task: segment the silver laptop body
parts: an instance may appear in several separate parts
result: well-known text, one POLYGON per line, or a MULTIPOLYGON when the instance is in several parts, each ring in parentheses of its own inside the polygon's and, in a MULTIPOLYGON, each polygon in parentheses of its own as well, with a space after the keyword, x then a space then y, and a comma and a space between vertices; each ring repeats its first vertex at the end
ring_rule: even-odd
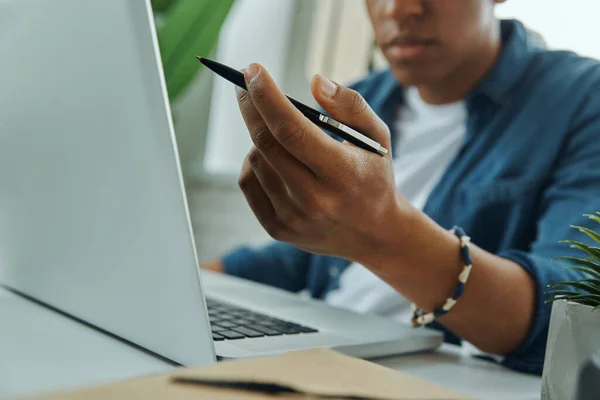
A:
POLYGON ((198 273, 197 261, 150 5, 145 0, 0 0, 0 225, 0 283, 9 288, 185 366, 213 363, 216 355, 227 358, 250 357, 315 347, 333 347, 355 356, 374 357, 435 348, 441 343, 442 334, 425 329, 417 330, 379 317, 356 314, 265 286, 218 274, 198 273), (276 318, 315 328, 318 332, 217 341, 213 343, 204 295, 276 318))

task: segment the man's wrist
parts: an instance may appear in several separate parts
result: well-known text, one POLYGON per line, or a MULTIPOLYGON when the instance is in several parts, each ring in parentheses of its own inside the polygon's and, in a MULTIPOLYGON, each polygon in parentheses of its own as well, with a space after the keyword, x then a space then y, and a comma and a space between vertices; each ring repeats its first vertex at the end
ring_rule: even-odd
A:
POLYGON ((402 264, 404 258, 410 250, 411 235, 420 230, 419 226, 423 223, 421 216, 422 212, 411 205, 398 195, 399 199, 397 200, 396 205, 385 217, 385 222, 377 228, 378 238, 376 248, 367 249, 362 257, 357 261, 366 266, 375 272, 387 265, 394 263, 402 264))
POLYGON ((453 291, 457 283, 457 278, 463 266, 460 254, 460 243, 452 233, 441 227, 420 210, 413 209, 399 209, 395 215, 390 217, 390 229, 388 235, 388 239, 379 251, 364 259, 363 264, 408 298, 425 310, 430 311, 442 305, 446 299, 453 291))

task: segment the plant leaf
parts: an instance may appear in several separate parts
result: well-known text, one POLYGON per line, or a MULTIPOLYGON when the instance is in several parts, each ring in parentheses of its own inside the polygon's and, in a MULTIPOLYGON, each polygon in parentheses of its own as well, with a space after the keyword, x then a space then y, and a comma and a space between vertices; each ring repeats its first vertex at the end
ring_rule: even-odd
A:
POLYGON ((599 243, 600 245, 600 234, 597 233, 587 228, 579 226, 570 226, 573 228, 578 230, 583 233, 584 233, 597 243, 599 243))
POLYGON ((158 36, 167 88, 170 99, 174 99, 183 92, 201 68, 201 66, 193 56, 200 55, 209 55, 217 44, 220 31, 235 0, 178 0, 170 6, 164 16, 163 21, 158 31, 158 36))
POLYGON ((589 301, 595 303, 595 305, 599 305, 600 303, 600 295, 596 295, 582 294, 583 295, 574 296, 570 299, 577 301, 580 300, 584 300, 589 301))
MULTIPOLYGON (((592 214, 584 214, 584 216, 597 222, 600 223, 600 216, 592 214)), ((600 211, 598 214, 600 215, 600 211)))
POLYGON ((574 266, 566 268, 566 270, 574 270, 578 271, 583 272, 598 279, 599 281, 597 282, 600 282, 600 270, 597 270, 582 266, 574 266))
POLYGON ((575 296, 583 294, 580 292, 571 291, 567 290, 551 290, 544 293, 548 295, 553 295, 554 297, 559 296, 575 296))
POLYGON ((565 300, 582 304, 594 307, 600 306, 600 296, 594 295, 589 295, 582 294, 578 295, 562 297, 556 297, 548 301, 549 303, 561 300, 565 300))
POLYGON ((175 0, 151 0, 153 11, 160 13, 166 12, 175 0))
POLYGON ((587 292, 592 295, 598 295, 600 298, 600 287, 592 285, 584 281, 574 281, 560 282, 549 285, 551 287, 571 287, 579 289, 587 292))
POLYGON ((597 263, 587 258, 581 258, 569 256, 563 256, 561 257, 557 257, 553 260, 564 260, 571 261, 577 264, 584 266, 586 266, 599 272, 600 272, 600 263, 597 263))
POLYGON ((573 240, 564 240, 560 242, 562 243, 566 243, 570 244, 572 248, 576 248, 585 252, 590 255, 592 259, 600 261, 600 248, 598 247, 593 247, 581 242, 573 240))

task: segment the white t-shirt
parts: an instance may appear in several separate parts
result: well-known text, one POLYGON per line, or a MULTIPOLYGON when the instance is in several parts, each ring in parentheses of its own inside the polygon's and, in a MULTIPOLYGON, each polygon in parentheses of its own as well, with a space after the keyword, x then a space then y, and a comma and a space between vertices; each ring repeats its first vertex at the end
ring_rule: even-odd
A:
MULTIPOLYGON (((413 206, 422 210, 430 193, 460 149, 466 132, 467 109, 464 101, 443 105, 429 105, 422 100, 416 88, 412 87, 405 90, 405 101, 399 112, 395 126, 397 134, 395 149, 394 168, 396 187, 413 206)), ((327 294, 326 301, 332 305, 360 312, 370 312, 408 322, 412 316, 410 302, 394 289, 362 265, 354 263, 345 269, 340 278, 340 288, 327 294)))

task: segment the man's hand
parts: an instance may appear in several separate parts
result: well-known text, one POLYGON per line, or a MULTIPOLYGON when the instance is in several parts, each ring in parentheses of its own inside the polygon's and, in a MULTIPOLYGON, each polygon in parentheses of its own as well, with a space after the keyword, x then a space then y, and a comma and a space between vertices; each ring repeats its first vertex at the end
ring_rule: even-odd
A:
MULTIPOLYGON (((244 72, 248 91, 238 89, 237 95, 239 106, 255 147, 251 151, 245 160, 239 184, 251 208, 261 224, 274 239, 287 242, 309 252, 337 256, 358 261, 382 248, 390 234, 390 222, 412 209, 395 188, 391 154, 383 157, 347 143, 341 143, 330 137, 300 113, 285 96, 264 68, 253 63, 244 72)), ((358 93, 336 84, 318 75, 312 82, 313 95, 326 112, 382 144, 386 148, 391 149, 389 130, 358 93)))
MULTIPOLYGON (((391 155, 381 156, 331 138, 305 118, 287 99, 264 69, 257 65, 252 65, 244 71, 249 92, 238 90, 239 105, 255 146, 245 161, 239 183, 251 207, 262 225, 273 237, 314 253, 333 255, 362 263, 406 297, 427 311, 440 307, 453 292, 463 265, 456 237, 409 204, 395 189, 391 155)), ((516 263, 472 246, 471 254, 475 264, 463 295, 452 311, 438 320, 450 330, 488 353, 505 354, 514 350, 524 341, 532 321, 535 301, 535 285, 532 277, 516 263)), ((390 149, 389 130, 357 93, 318 77, 312 83, 313 96, 332 117, 346 123, 390 149)))
POLYGON ((202 269, 220 273, 224 273, 224 268, 222 262, 218 259, 205 263, 200 265, 201 270, 202 269))

